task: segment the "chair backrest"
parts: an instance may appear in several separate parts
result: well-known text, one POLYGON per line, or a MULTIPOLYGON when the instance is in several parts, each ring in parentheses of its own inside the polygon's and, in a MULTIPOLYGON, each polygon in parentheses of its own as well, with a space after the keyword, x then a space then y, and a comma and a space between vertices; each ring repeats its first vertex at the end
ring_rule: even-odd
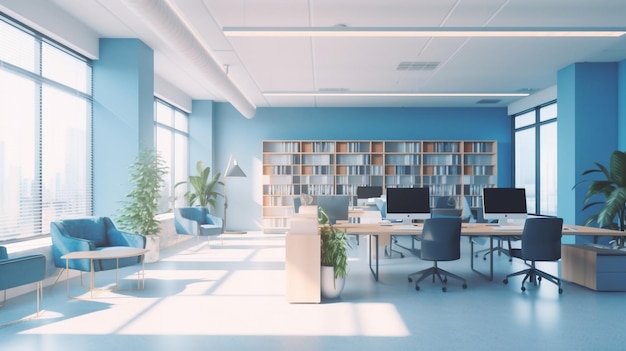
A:
POLYGON ((463 209, 449 208, 432 208, 431 211, 431 217, 434 218, 461 218, 462 210, 463 209))
POLYGON ((293 200, 294 209, 294 213, 299 213, 300 206, 302 205, 302 202, 300 197, 294 197, 293 200))
POLYGON ((175 209, 175 216, 178 214, 180 217, 195 221, 199 224, 206 224, 207 219, 208 209, 204 207, 183 207, 175 209))
POLYGON ((106 224, 113 223, 106 217, 83 217, 85 218, 67 219, 59 221, 69 236, 89 240, 93 242, 96 247, 108 246, 107 237, 106 233, 108 229, 106 224))
POLYGON ((431 218, 424 221, 421 239, 421 251, 420 255, 421 259, 435 261, 448 261, 460 259, 461 217, 455 218, 431 218))
POLYGON ((530 218, 526 219, 524 229, 522 235, 522 258, 534 261, 555 261, 561 258, 561 243, 563 219, 555 217, 543 217, 539 218, 530 218))
POLYGON ((456 200, 454 197, 442 196, 441 197, 437 197, 436 201, 435 208, 455 208, 456 206, 456 200))

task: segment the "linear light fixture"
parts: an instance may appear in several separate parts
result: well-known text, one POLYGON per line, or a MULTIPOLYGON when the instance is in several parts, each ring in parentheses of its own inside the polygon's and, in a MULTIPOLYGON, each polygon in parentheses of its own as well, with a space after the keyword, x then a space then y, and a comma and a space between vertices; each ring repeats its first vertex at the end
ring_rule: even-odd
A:
POLYGON ((269 97, 522 97, 529 96, 531 93, 396 93, 374 92, 266 92, 262 95, 269 97))
POLYGON ((592 28, 570 27, 351 27, 338 26, 334 27, 224 27, 223 32, 228 37, 618 37, 626 34, 626 28, 592 28))

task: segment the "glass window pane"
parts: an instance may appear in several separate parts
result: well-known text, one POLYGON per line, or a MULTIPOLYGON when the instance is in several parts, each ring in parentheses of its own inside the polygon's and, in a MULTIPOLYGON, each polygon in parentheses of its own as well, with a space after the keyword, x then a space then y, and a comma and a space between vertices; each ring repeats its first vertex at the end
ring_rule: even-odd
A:
POLYGON ((42 48, 42 75, 47 78, 55 81, 89 95, 91 95, 91 67, 81 60, 47 43, 43 43, 42 48))
POLYGON ((77 96, 49 86, 43 86, 42 92, 42 195, 42 224, 44 228, 49 228, 49 222, 61 218, 91 216, 91 154, 90 105, 88 101, 77 96))
POLYGON ((551 119, 557 118, 557 104, 555 103, 542 107, 539 111, 540 117, 540 121, 545 121, 551 119))
POLYGON ((174 111, 174 115, 175 121, 174 125, 177 130, 182 131, 186 133, 188 132, 188 117, 184 114, 178 111, 174 111))
POLYGON ((39 54, 38 56, 39 46, 38 41, 31 35, 5 22, 0 19, 0 60, 11 64, 33 73, 39 73, 38 69, 39 65, 39 54))
POLYGON ((40 191, 38 175, 38 155, 36 145, 38 145, 38 128, 39 112, 37 108, 39 104, 38 91, 35 83, 31 80, 0 70, 0 117, 0 184, 0 240, 8 240, 22 238, 41 232, 41 225, 39 219, 39 205, 40 191))
POLYGON ((540 210, 541 214, 550 215, 557 215, 557 126, 557 122, 544 125, 540 127, 540 183, 541 187, 540 194, 540 210))
POLYGON ((163 213, 168 211, 170 207, 170 200, 173 195, 173 184, 171 180, 174 169, 172 167, 172 134, 168 129, 158 126, 156 127, 156 146, 157 150, 164 161, 164 165, 168 168, 168 173, 164 175, 164 183, 161 195, 161 199, 159 205, 158 212, 163 213))
POLYGON ((155 112, 156 114, 156 120, 157 122, 167 126, 174 126, 172 118, 172 111, 169 107, 162 103, 157 101, 156 106, 155 112))
POLYGON ((536 188, 536 182, 535 178, 536 170, 535 149, 536 151, 535 140, 535 128, 515 132, 515 187, 526 188, 527 204, 529 213, 536 213, 536 196, 535 192, 536 188))
POLYGON ((536 123, 536 113, 534 110, 529 112, 516 116, 514 120, 515 127, 516 129, 534 124, 536 123))

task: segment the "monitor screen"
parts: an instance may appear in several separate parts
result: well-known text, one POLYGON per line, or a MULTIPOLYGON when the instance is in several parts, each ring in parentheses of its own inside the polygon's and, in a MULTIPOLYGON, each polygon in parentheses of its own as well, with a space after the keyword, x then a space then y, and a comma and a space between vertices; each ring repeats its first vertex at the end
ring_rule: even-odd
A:
POLYGON ((358 187, 357 188, 357 198, 362 199, 374 198, 382 196, 383 190, 382 186, 360 186, 358 187))
POLYGON ((524 188, 483 188, 483 207, 484 219, 488 220, 495 219, 501 221, 511 219, 525 219, 527 216, 527 206, 525 190, 524 188))
POLYGON ((374 199, 382 197, 383 190, 382 186, 360 186, 356 188, 357 200, 357 206, 373 205, 375 204, 374 199))
POLYGON ((348 220, 349 207, 350 203, 351 197, 346 195, 330 195, 328 196, 318 196, 316 200, 317 206, 322 208, 326 213, 329 217, 331 223, 335 224, 337 220, 348 220))
POLYGON ((415 219, 426 219, 430 217, 430 207, 429 188, 386 188, 386 218, 391 219, 401 219, 406 224, 410 224, 415 219))

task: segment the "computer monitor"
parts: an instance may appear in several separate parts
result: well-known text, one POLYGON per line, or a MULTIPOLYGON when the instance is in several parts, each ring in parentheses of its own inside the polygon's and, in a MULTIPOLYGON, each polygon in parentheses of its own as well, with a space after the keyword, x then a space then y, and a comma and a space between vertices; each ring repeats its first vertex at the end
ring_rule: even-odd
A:
POLYGON ((368 204, 369 199, 380 198, 383 192, 382 186, 358 186, 357 189, 357 206, 363 206, 368 204))
POLYGON ((386 219, 393 219, 402 220, 404 224, 411 224, 413 220, 424 220, 430 217, 430 209, 429 188, 386 188, 386 219))
POLYGON ((527 206, 525 190, 524 188, 483 188, 483 216, 485 220, 498 220, 499 223, 505 223, 509 220, 523 219, 527 219, 527 206))
POLYGON ((326 196, 318 196, 316 200, 317 206, 322 208, 328 216, 331 223, 335 224, 337 220, 348 220, 349 207, 350 203, 351 197, 347 195, 330 195, 326 196))

